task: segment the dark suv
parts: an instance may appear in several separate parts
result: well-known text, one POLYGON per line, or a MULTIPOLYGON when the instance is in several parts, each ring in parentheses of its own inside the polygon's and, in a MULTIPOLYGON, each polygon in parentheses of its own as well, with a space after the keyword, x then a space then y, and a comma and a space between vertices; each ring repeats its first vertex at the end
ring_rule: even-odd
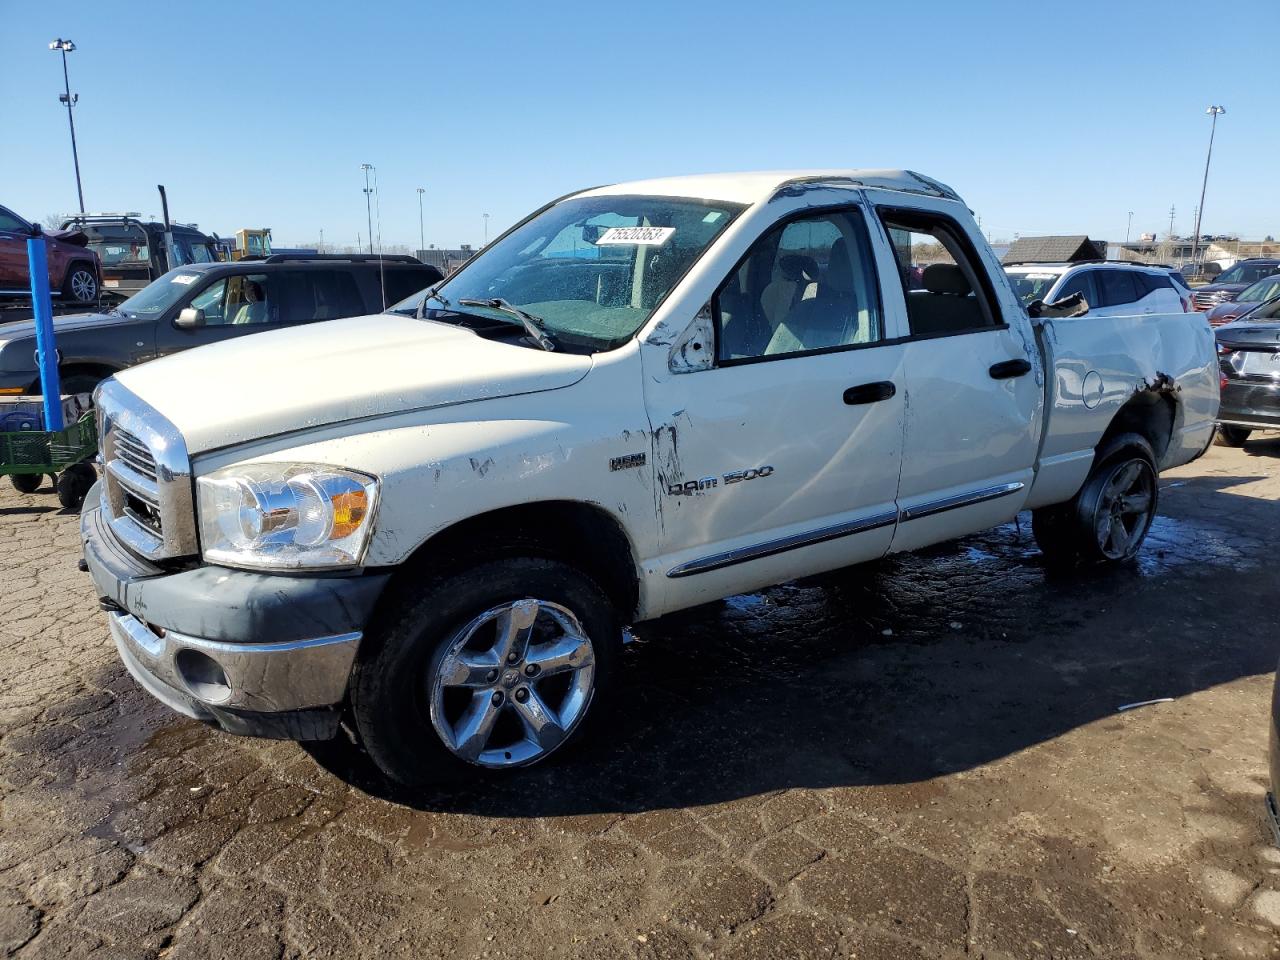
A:
MULTIPOLYGON (((409 256, 314 256, 274 255, 261 260, 192 264, 174 269, 109 312, 55 318, 54 325, 64 394, 86 392, 120 369, 189 348, 281 327, 373 313, 443 279, 440 271, 409 256)), ((0 395, 41 392, 36 366, 34 323, 28 322, 0 324, 0 395)))
POLYGON ((1250 258, 1239 262, 1219 275, 1212 283, 1197 288, 1193 295, 1193 306, 1195 310, 1204 311, 1210 310, 1220 303, 1232 300, 1252 284, 1280 271, 1280 259, 1270 258, 1250 258))

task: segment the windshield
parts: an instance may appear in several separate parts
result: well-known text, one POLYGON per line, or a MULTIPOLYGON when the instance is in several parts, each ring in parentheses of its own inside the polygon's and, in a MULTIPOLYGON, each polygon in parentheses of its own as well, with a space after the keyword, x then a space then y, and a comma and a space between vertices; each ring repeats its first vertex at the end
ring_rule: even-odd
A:
POLYGON ((191 292, 192 288, 200 279, 200 273, 175 269, 165 274, 147 286, 137 294, 123 302, 118 309, 127 315, 154 316, 166 311, 191 292))
POLYGON ((1254 284, 1243 291, 1236 299, 1242 302, 1261 302, 1280 295, 1280 276, 1271 276, 1254 284))
POLYGON ((1036 273, 1008 273, 1009 278, 1015 293, 1025 306, 1036 300, 1047 300, 1049 292, 1059 278, 1058 274, 1036 273))
POLYGON ((1278 267, 1274 264, 1268 263, 1266 264, 1239 264, 1222 273, 1215 279, 1213 283, 1251 283, 1277 272, 1278 267))
MULTIPOLYGON (((427 302, 427 317, 446 320, 463 299, 501 299, 539 318, 552 338, 600 350, 612 349, 632 337, 690 267, 743 208, 741 204, 649 196, 576 197, 554 205, 491 245, 438 288, 449 304, 434 299, 427 302)), ((393 312, 414 314, 423 300, 425 290, 391 307, 393 312)), ((466 306, 462 311, 514 322, 511 317, 489 307, 466 306)))

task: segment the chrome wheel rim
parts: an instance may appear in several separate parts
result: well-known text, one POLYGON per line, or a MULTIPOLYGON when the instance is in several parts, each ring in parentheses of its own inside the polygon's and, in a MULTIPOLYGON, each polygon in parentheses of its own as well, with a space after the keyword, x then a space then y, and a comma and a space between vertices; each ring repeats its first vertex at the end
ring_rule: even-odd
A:
POLYGON ((429 682, 430 722, 445 747, 458 758, 483 767, 495 768, 524 766, 545 758, 566 740, 585 714, 594 692, 595 661, 593 645, 576 616, 566 607, 544 600, 528 598, 497 605, 474 618, 447 641, 445 652, 429 682))
POLYGON ((1135 459, 1117 465, 1107 477, 1095 514, 1095 535, 1099 549, 1106 558, 1112 560, 1124 559, 1136 553, 1151 521, 1155 494, 1155 475, 1150 465, 1145 460, 1135 459))
POLYGON ((83 270, 78 270, 73 273, 71 280, 71 287, 73 295, 78 301, 85 302, 93 300, 96 295, 96 281, 92 274, 83 270))

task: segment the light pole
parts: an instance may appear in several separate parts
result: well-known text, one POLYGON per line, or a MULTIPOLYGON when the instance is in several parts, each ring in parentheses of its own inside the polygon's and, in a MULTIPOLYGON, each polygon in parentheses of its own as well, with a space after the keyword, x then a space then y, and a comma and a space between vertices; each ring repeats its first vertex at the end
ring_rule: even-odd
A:
POLYGON ((369 250, 371 256, 373 253, 373 240, 372 217, 371 199, 373 191, 370 186, 369 181, 370 172, 375 169, 372 164, 362 163, 360 168, 364 171, 365 179, 365 184, 364 193, 366 197, 367 221, 368 230, 369 250))
POLYGON ((1125 243, 1128 244, 1130 239, 1132 220, 1134 213, 1133 211, 1128 211, 1128 221, 1125 238, 1125 243))
POLYGON ((78 101, 78 95, 73 95, 69 88, 69 78, 66 55, 76 49, 74 42, 59 38, 49 44, 49 49, 61 52, 64 71, 64 81, 65 93, 59 97, 60 101, 66 105, 68 115, 73 153, 73 160, 76 178, 80 213, 85 214, 85 208, 81 180, 72 108, 78 101))
POLYGON ((423 187, 415 188, 419 198, 420 226, 420 251, 425 250, 425 238, 423 224, 423 196, 425 192, 423 187))
POLYGON ((1216 125, 1216 121, 1219 115, 1225 114, 1225 107, 1218 105, 1211 105, 1206 109, 1206 114, 1211 116, 1211 131, 1204 172, 1200 202, 1196 214, 1192 253, 1192 264, 1194 265, 1197 261, 1204 201, 1216 125))
POLYGON ((490 214, 484 212, 483 216, 484 226, 484 246, 487 246, 488 238, 488 225, 490 214))

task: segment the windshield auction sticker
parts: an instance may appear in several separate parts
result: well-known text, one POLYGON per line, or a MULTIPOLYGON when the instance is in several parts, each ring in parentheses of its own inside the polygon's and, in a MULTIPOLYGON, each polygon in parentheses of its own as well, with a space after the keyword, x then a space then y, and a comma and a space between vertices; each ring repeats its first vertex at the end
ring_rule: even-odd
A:
POLYGON ((179 274, 171 278, 171 283, 186 285, 193 283, 197 279, 197 275, 179 274))
POLYGON ((597 245, 664 245, 675 232, 675 227, 613 227, 605 231, 597 241, 597 245))

